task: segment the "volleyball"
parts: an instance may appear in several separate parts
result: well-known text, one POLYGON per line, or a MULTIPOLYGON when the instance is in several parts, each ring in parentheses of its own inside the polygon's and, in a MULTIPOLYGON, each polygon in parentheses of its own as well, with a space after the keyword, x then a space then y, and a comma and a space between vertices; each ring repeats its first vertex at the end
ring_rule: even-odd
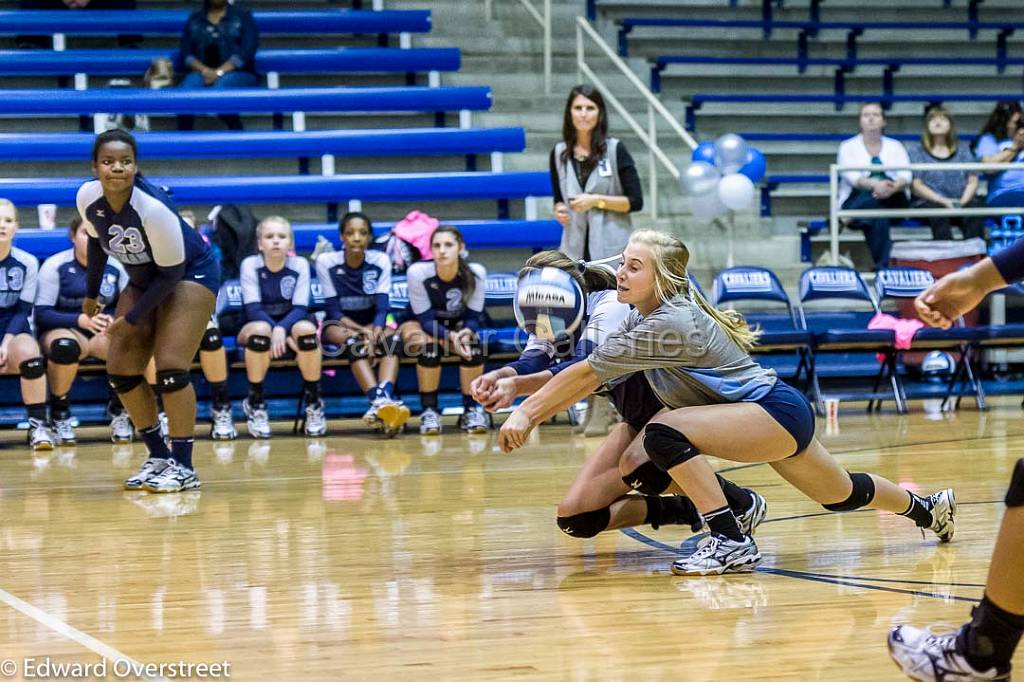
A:
POLYGON ((580 325, 584 312, 584 295, 580 286, 568 272, 552 267, 545 267, 525 273, 519 280, 513 306, 517 323, 521 328, 543 340, 553 341, 564 335, 572 334, 580 325))

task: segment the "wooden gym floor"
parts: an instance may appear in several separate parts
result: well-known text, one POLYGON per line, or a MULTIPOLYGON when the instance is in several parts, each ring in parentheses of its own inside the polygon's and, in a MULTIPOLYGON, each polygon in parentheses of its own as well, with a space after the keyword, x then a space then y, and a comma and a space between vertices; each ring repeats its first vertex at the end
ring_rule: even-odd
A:
POLYGON ((681 527, 610 532, 588 542, 564 537, 554 524, 554 504, 598 440, 571 434, 566 426, 545 426, 527 449, 510 456, 495 451, 493 437, 466 437, 453 429, 433 440, 410 434, 384 442, 355 422, 331 422, 332 436, 314 442, 283 435, 259 444, 245 437, 224 446, 197 440, 196 461, 204 484, 201 492, 164 496, 123 492, 119 483, 142 462, 143 447, 112 448, 104 428, 81 429, 79 447, 33 457, 14 432, 4 433, 0 477, 0 652, 15 680, 25 678, 24 659, 82 665, 108 660, 108 679, 114 679, 114 662, 160 664, 229 662, 232 680, 490 680, 519 679, 596 680, 900 680, 883 643, 889 626, 900 622, 961 624, 981 594, 1011 466, 1024 452, 1024 415, 1015 399, 996 399, 988 414, 967 407, 954 415, 927 414, 916 401, 909 416, 865 415, 861 404, 843 404, 836 433, 820 435, 848 469, 875 471, 923 493, 954 485, 960 505, 954 542, 941 547, 901 517, 876 513, 829 514, 788 487, 766 466, 732 468, 730 477, 765 494, 770 515, 756 535, 765 560, 757 573, 715 578, 674 578, 667 568, 688 533, 681 527))

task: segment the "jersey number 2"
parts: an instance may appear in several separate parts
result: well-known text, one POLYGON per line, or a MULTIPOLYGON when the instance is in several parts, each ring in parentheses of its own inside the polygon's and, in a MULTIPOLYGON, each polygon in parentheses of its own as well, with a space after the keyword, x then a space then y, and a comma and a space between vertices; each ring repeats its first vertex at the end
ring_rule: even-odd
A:
POLYGON ((137 228, 131 227, 126 229, 118 225, 111 225, 108 231, 109 235, 109 248, 114 252, 137 254, 145 250, 145 243, 141 233, 137 228))

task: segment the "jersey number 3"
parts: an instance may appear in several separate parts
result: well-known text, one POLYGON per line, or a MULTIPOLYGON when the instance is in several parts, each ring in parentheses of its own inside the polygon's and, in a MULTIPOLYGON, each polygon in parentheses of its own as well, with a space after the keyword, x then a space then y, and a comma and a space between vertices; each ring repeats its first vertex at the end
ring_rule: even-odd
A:
POLYGON ((108 228, 110 250, 114 252, 136 254, 145 251, 145 243, 141 233, 136 227, 131 227, 126 229, 118 225, 113 225, 108 228))

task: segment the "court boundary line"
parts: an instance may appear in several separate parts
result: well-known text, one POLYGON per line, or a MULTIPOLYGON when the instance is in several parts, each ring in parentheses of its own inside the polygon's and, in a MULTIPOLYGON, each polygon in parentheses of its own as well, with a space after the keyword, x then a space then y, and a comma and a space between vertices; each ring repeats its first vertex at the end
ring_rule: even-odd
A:
MULTIPOLYGON (((0 588, 0 601, 33 620, 107 660, 114 661, 122 660, 130 663, 133 668, 141 668, 144 664, 65 622, 41 609, 0 588)), ((167 682, 166 677, 144 678, 161 682, 167 682)))

